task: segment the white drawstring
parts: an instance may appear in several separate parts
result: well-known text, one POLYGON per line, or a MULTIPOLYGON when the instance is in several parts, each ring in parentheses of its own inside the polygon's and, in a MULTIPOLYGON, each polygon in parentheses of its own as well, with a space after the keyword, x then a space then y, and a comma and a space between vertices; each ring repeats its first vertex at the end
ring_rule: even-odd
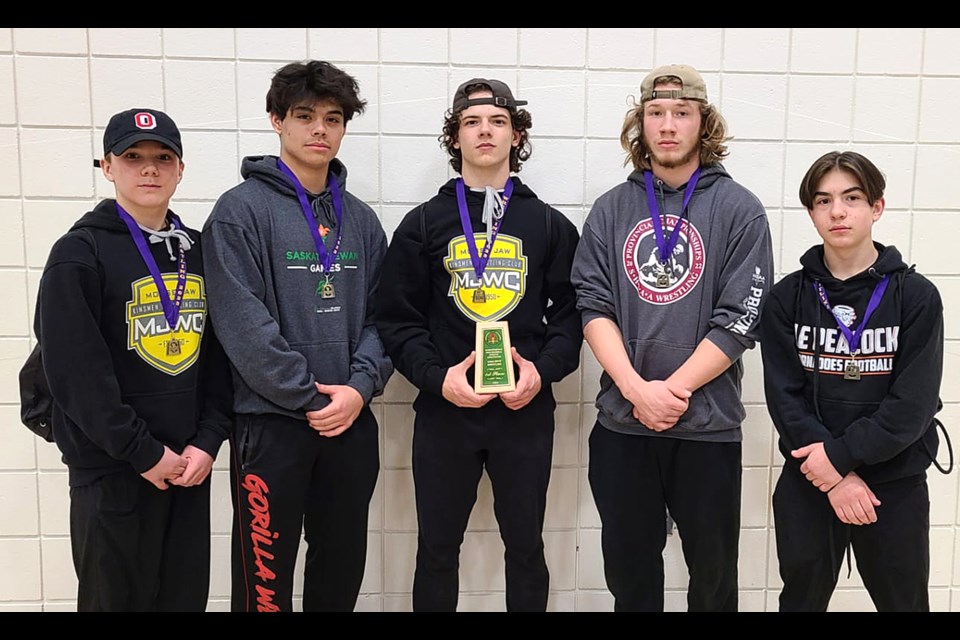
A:
POLYGON ((193 244, 193 242, 185 230, 176 228, 171 225, 165 230, 154 230, 148 228, 138 224, 139 228, 148 234, 148 241, 152 244, 165 242, 171 262, 178 260, 178 255, 174 253, 171 242, 171 238, 176 238, 185 251, 189 251, 193 244))
POLYGON ((494 187, 488 186, 485 189, 485 198, 482 216, 482 220, 486 225, 486 234, 487 242, 491 241, 493 228, 496 221, 501 219, 504 214, 504 209, 503 202, 497 190, 494 187))

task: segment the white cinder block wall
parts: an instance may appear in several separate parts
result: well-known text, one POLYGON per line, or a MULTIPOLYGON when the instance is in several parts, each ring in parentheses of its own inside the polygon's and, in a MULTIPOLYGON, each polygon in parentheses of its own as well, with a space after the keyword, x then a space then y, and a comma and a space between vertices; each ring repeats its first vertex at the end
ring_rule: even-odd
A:
MULTIPOLYGON (((587 29, 405 29, 84 29, 0 28, 0 221, 0 295, 6 310, 0 317, 0 555, 0 610, 74 611, 76 583, 69 550, 67 477, 55 446, 37 440, 18 421, 17 370, 33 345, 32 320, 39 275, 52 242, 97 200, 114 192, 90 161, 101 154, 102 128, 112 113, 138 105, 165 109, 183 129, 186 172, 173 206, 192 226, 200 228, 218 195, 239 181, 239 161, 245 154, 276 153, 278 146, 263 107, 272 71, 292 60, 321 57, 356 75, 369 110, 349 125, 341 156, 350 170, 349 188, 378 211, 389 236, 405 212, 432 195, 451 174, 436 138, 455 86, 474 75, 505 79, 530 105, 534 153, 520 176, 579 226, 595 198, 627 176, 617 138, 628 100, 651 67, 680 61, 700 68, 735 137, 726 166, 733 176, 761 197, 771 218, 778 276, 796 269, 800 253, 818 239, 795 193, 809 162, 830 149, 854 149, 872 157, 888 177, 887 212, 875 229, 879 241, 894 244, 939 286, 945 303, 946 349, 942 417, 960 450, 960 266, 954 253, 960 230, 960 123, 955 114, 960 99, 960 29, 587 29)), ((581 369, 559 384, 555 456, 544 532, 552 580, 549 607, 555 611, 612 610, 602 571, 599 519, 586 480, 588 434, 594 420, 599 367, 586 348, 581 369)), ((370 511, 369 556, 359 611, 408 611, 417 536, 410 459, 413 387, 396 374, 375 407, 382 426, 382 472, 370 511)), ((775 611, 779 587, 770 499, 781 462, 764 404, 759 352, 746 353, 740 608, 745 611, 775 611)), ((503 610, 503 557, 488 483, 484 479, 462 552, 461 610, 503 610)), ((959 470, 947 477, 931 472, 931 605, 937 611, 960 611, 959 470)), ((225 445, 214 472, 212 610, 228 610, 230 506, 225 445)), ((684 611, 686 572, 676 535, 666 549, 667 609, 684 611)), ((844 572, 830 606, 834 610, 873 610, 855 570, 849 580, 844 572)))

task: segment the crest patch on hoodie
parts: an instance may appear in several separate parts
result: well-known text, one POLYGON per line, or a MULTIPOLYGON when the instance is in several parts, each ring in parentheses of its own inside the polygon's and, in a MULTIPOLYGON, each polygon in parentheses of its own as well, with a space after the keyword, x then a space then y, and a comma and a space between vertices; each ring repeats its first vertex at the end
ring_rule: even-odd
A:
MULTIPOLYGON (((176 326, 170 331, 153 277, 147 276, 131 283, 131 299, 126 305, 126 320, 128 327, 128 350, 133 350, 146 362, 155 368, 170 375, 177 375, 191 366, 197 360, 206 316, 206 297, 203 278, 193 274, 187 274, 186 283, 176 326)), ((165 273, 162 280, 168 291, 168 295, 172 296, 177 284, 177 273, 165 273)))
POLYGON ((664 264, 660 260, 653 223, 649 215, 642 220, 629 232, 623 246, 622 258, 625 274, 642 300, 655 305, 671 304, 683 298, 693 290, 702 278, 705 262, 705 253, 702 238, 695 226, 685 219, 681 221, 676 215, 665 215, 665 229, 671 233, 677 224, 682 224, 673 253, 664 264))
MULTIPOLYGON (((465 316, 476 321, 495 321, 507 315, 517 306, 524 295, 527 271, 527 256, 523 255, 522 239, 504 234, 498 234, 485 269, 480 280, 476 275, 465 236, 460 234, 449 241, 447 255, 444 259, 444 267, 452 276, 448 296, 453 298, 457 307, 465 316)), ((485 233, 476 233, 473 239, 478 251, 482 251, 486 241, 485 233)))

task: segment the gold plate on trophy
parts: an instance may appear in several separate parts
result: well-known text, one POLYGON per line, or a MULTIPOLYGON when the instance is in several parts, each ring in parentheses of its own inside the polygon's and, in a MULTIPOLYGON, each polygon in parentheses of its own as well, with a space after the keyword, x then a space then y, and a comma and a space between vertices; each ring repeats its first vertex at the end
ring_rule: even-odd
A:
POLYGON ((497 322, 479 322, 476 326, 476 354, 474 388, 478 394, 513 391, 516 387, 508 323, 504 321, 497 322))

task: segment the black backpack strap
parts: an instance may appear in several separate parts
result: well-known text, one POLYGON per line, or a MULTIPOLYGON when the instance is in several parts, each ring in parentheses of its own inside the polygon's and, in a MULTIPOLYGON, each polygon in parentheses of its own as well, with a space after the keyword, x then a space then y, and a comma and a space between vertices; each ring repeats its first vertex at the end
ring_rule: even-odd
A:
POLYGON ((546 244, 548 251, 551 246, 552 238, 552 214, 550 206, 544 202, 545 206, 545 213, 546 221, 545 219, 546 233, 546 244))
MULTIPOLYGON (((54 442, 52 423, 53 400, 45 374, 42 358, 41 344, 38 340, 19 372, 19 386, 21 410, 21 422, 38 436, 49 442, 54 442)), ((92 248, 96 259, 99 264, 99 249, 95 237, 87 227, 81 227, 76 230, 92 248)))

